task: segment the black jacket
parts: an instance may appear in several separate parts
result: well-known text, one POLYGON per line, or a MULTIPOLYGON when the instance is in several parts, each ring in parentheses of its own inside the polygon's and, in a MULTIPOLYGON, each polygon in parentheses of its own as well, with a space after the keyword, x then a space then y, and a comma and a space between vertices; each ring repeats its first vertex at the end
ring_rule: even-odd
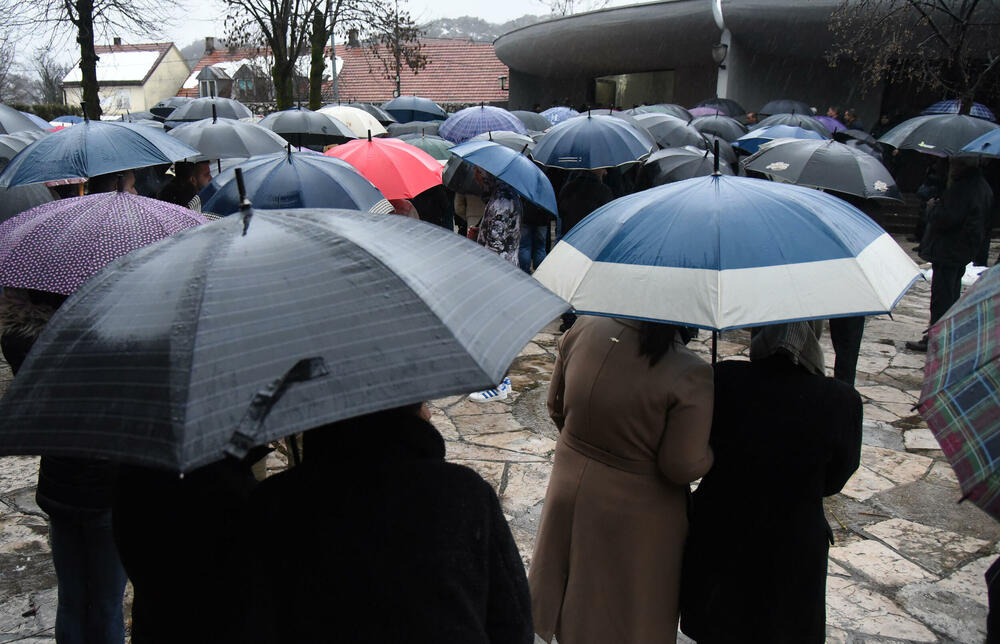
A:
POLYGON ((753 362, 724 361, 716 366, 714 417, 710 442, 715 456, 714 464, 693 495, 693 513, 685 555, 682 586, 681 629, 700 644, 732 643, 763 644, 822 644, 825 640, 825 588, 830 529, 825 519, 822 498, 838 492, 860 464, 862 400, 852 387, 836 380, 813 375, 780 356, 753 362))
POLYGON ((388 412, 318 428, 307 433, 302 465, 267 479, 253 492, 243 550, 245 559, 262 558, 267 562, 246 583, 248 612, 246 642, 458 643, 530 644, 533 639, 529 594, 523 565, 493 489, 471 469, 444 461, 444 442, 434 427, 415 416, 388 412))
POLYGON ((964 266, 973 260, 983 242, 986 223, 990 215, 993 199, 992 191, 978 168, 970 168, 952 180, 951 184, 945 189, 939 201, 928 213, 926 227, 919 251, 921 257, 933 263, 954 266, 964 266))
POLYGON ((612 190, 593 174, 585 171, 565 184, 560 191, 558 197, 558 208, 562 223, 562 234, 564 235, 591 212, 611 201, 615 198, 612 190))

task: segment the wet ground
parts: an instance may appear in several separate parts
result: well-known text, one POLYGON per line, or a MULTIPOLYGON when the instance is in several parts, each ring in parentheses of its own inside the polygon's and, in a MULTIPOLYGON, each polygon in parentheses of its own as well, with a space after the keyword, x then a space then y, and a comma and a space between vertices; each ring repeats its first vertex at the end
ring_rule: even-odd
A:
MULTIPOLYGON (((1000 553, 1000 525, 969 503, 956 504, 961 495, 954 474, 922 419, 913 411, 923 374, 924 355, 905 350, 904 341, 919 338, 928 321, 929 283, 919 281, 892 314, 868 319, 858 367, 857 389, 866 403, 861 467, 842 492, 826 500, 826 512, 837 542, 830 552, 827 600, 828 643, 948 642, 972 643, 984 641, 987 600, 983 572, 1000 553)), ((525 347, 510 370, 515 392, 507 401, 476 404, 455 396, 433 402, 433 421, 447 441, 448 459, 472 467, 496 488, 525 563, 529 566, 558 432, 545 413, 546 389, 560 338, 554 322, 525 347)), ((0 642, 53 642, 55 591, 44 516, 33 503, 37 458, 13 457, 0 460, 0 642)), ((720 359, 745 359, 749 337, 747 332, 724 333, 719 344, 720 359)), ((710 339, 704 334, 689 346, 709 357, 710 339)), ((829 374, 834 360, 827 334, 823 339, 829 374)), ((284 467, 280 455, 273 455, 268 467, 273 472, 284 467)), ((0 366, 0 390, 11 375, 0 366)), ((913 245, 897 238, 907 250, 913 245)))

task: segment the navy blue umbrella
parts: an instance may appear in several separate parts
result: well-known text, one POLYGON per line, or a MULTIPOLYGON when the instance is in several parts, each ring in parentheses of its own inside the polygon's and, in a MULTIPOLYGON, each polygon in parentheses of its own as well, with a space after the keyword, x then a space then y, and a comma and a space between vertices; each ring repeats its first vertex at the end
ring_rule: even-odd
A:
POLYGON ((490 141, 469 141, 451 148, 451 153, 468 163, 481 168, 508 185, 529 201, 557 216, 558 212, 555 194, 550 181, 540 169, 525 156, 501 144, 490 141))
POLYGON ((401 123, 413 121, 427 121, 448 118, 447 113, 435 102, 426 98, 415 96, 400 96, 382 104, 382 108, 401 123))
POLYGON ((647 133, 640 131, 623 120, 612 116, 587 114, 572 118, 555 125, 540 139, 532 155, 537 162, 547 166, 568 169, 592 169, 616 167, 640 161, 656 149, 656 144, 647 133))
POLYGON ((0 188, 65 179, 86 178, 125 170, 170 163, 198 156, 197 150, 157 129, 130 123, 88 120, 43 137, 21 151, 0 174, 0 188))
POLYGON ((391 207, 378 190, 349 164, 337 158, 306 152, 282 153, 255 157, 216 176, 200 193, 203 211, 227 215, 238 211, 240 202, 235 174, 236 167, 242 169, 248 197, 254 204, 262 208, 343 208, 366 211, 378 206, 381 213, 391 211, 391 207))

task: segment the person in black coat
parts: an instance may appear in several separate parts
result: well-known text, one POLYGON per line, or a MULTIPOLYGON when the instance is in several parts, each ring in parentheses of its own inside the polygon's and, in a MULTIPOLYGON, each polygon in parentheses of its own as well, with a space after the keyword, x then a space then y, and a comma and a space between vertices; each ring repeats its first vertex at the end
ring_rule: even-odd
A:
POLYGON ((263 481, 252 494, 241 558, 267 562, 245 582, 248 630, 244 641, 266 643, 298 642, 516 644, 533 642, 529 592, 523 565, 493 488, 470 468, 445 462, 444 439, 427 420, 426 406, 416 405, 342 421, 305 433, 302 464, 263 481))
POLYGON ((859 395, 847 384, 823 376, 823 355, 817 339, 821 324, 803 322, 756 329, 751 344, 751 361, 726 361, 716 365, 714 414, 710 442, 716 461, 693 495, 691 524, 685 553, 681 597, 681 630, 701 644, 808 644, 825 642, 825 591, 828 549, 833 536, 824 515, 822 498, 839 492, 860 463, 862 404, 859 395))

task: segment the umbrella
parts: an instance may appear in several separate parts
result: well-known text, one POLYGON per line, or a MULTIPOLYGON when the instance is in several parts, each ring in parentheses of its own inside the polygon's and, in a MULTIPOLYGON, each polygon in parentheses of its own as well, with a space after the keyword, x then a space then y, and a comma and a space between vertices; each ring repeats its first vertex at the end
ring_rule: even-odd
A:
POLYGON ((539 113, 525 110, 514 110, 510 112, 520 120, 527 130, 532 131, 544 131, 548 129, 553 125, 546 117, 539 113))
POLYGON ((149 111, 139 111, 137 112, 130 112, 123 115, 120 120, 124 122, 130 122, 134 123, 142 121, 155 120, 155 115, 149 111))
POLYGON ((397 122, 394 117, 381 107, 371 103, 357 102, 347 103, 347 106, 362 110, 368 113, 378 120, 381 124, 386 125, 397 122))
POLYGON ((390 136, 397 137, 410 134, 423 134, 437 136, 442 121, 414 121, 407 123, 395 123, 389 124, 386 128, 390 136))
POLYGON ((178 108, 193 100, 191 97, 171 96, 160 101, 153 106, 149 111, 156 117, 163 119, 167 118, 178 108))
POLYGON ((744 116, 747 112, 739 103, 734 100, 725 98, 711 98, 699 102, 696 107, 701 108, 711 108, 716 109, 723 114, 730 117, 735 118, 744 116))
POLYGON ((10 134, 27 131, 46 131, 48 127, 43 128, 30 119, 24 114, 13 108, 6 105, 0 104, 0 134, 10 134))
POLYGON ((664 114, 649 113, 651 114, 641 114, 636 117, 640 124, 653 138, 660 147, 679 147, 687 145, 704 148, 706 144, 704 139, 699 130, 681 119, 664 114))
POLYGON ((996 401, 1000 387, 1000 325, 996 324, 1000 299, 1000 269, 993 267, 984 273, 929 331, 925 373, 918 409, 935 436, 956 474, 964 496, 995 518, 1000 520, 1000 453, 997 448, 1000 425, 996 401))
POLYGON ((481 105, 463 109, 449 116, 445 122, 439 127, 438 134, 443 138, 458 143, 466 141, 479 134, 489 131, 511 131, 521 134, 527 134, 527 130, 520 120, 505 109, 491 106, 481 105))
POLYGON ((34 131, 32 132, 25 131, 12 134, 0 135, 0 166, 0 170, 4 166, 22 150, 35 141, 48 134, 48 132, 42 132, 34 131))
POLYGON ((877 147, 868 144, 862 141, 854 139, 849 139, 844 142, 844 144, 853 149, 858 150, 873 157, 881 163, 883 159, 882 151, 877 147))
MULTIPOLYGON (((199 121, 209 118, 225 118, 238 120, 252 116, 252 112, 240 102, 232 99, 216 97, 204 97, 189 100, 172 111, 166 121, 167 127, 174 127, 182 123, 199 121)), ((155 106, 152 111, 156 112, 155 106)))
POLYGON ((332 157, 304 152, 286 152, 267 156, 255 157, 221 173, 202 189, 200 194, 203 211, 228 215, 239 210, 241 199, 236 178, 236 168, 241 169, 248 198, 261 208, 340 208, 369 211, 378 205, 383 212, 391 212, 392 208, 377 189, 348 163, 332 157))
POLYGON ((890 199, 902 202, 898 187, 888 170, 871 155, 841 143, 829 140, 782 139, 762 148, 743 162, 745 168, 766 174, 777 180, 808 187, 825 189, 866 198, 890 199))
POLYGON ((645 132, 638 130, 622 120, 611 116, 601 115, 587 115, 573 118, 555 125, 544 135, 534 149, 533 158, 543 165, 568 169, 592 169, 616 167, 641 161, 656 149, 656 144, 645 132))
POLYGON ((340 143, 357 138, 347 126, 326 114, 312 111, 306 108, 298 107, 273 113, 267 116, 258 123, 259 126, 275 132, 287 141, 299 147, 306 145, 321 146, 334 143, 340 143))
POLYGON ((468 163, 481 168, 508 185, 524 198, 558 217, 558 211, 555 194, 550 181, 540 169, 525 156, 496 142, 486 141, 470 141, 453 147, 451 153, 468 163))
POLYGON ((821 122, 816 118, 809 116, 798 114, 789 114, 784 113, 771 115, 765 118, 753 126, 752 130, 757 130, 763 128, 776 125, 787 125, 813 131, 819 134, 825 138, 831 138, 831 131, 821 122))
POLYGON ((27 210, 54 200, 51 191, 43 184, 33 184, 6 189, 0 189, 0 223, 5 221, 27 210))
POLYGON ((696 118, 690 122, 690 126, 702 133, 709 133, 714 134, 729 142, 734 141, 747 132, 747 128, 741 123, 735 119, 724 115, 715 115, 713 116, 703 116, 696 118))
POLYGON ((544 110, 541 114, 554 125, 573 117, 577 116, 581 113, 572 108, 565 106, 557 106, 544 110))
POLYGON ((852 140, 861 142, 873 147, 877 145, 876 139, 868 133, 862 130, 854 129, 846 129, 833 132, 833 139, 842 143, 846 143, 852 140))
POLYGON ((762 144, 780 138, 813 139, 824 139, 825 137, 815 131, 788 125, 774 125, 752 130, 732 143, 734 147, 751 154, 757 151, 762 144))
POLYGON ((666 103, 664 104, 645 105, 636 107, 625 111, 628 113, 636 116, 640 114, 649 113, 662 113, 678 117, 689 123, 694 117, 690 111, 679 105, 666 103))
POLYGON ((1000 157, 1000 129, 994 129, 978 137, 963 147, 961 151, 966 152, 979 154, 991 157, 1000 157))
POLYGON ((832 134, 840 131, 844 131, 849 128, 836 118, 824 115, 817 115, 817 116, 810 117, 822 125, 832 134))
POLYGON ((733 167, 737 164, 738 160, 737 154, 731 143, 715 134, 707 133, 702 133, 707 145, 708 150, 717 150, 720 162, 733 167), (715 146, 718 142, 718 147, 715 146))
POLYGON ((442 161, 446 161, 451 157, 450 148, 454 146, 453 143, 437 136, 418 134, 408 134, 397 137, 401 140, 424 151, 437 160, 442 161))
POLYGON ((758 111, 765 115, 788 114, 812 115, 813 111, 807 103, 801 101, 785 99, 781 99, 768 102, 758 111))
POLYGON ((345 124, 357 137, 367 137, 369 132, 373 137, 388 133, 386 128, 373 116, 364 110, 343 105, 328 105, 317 111, 330 116, 345 124))
POLYGON ((198 151, 161 131, 145 126, 120 122, 89 120, 42 137, 20 152, 0 174, 0 188, 65 179, 85 178, 153 165, 167 164, 196 156, 198 151))
POLYGON ((436 120, 448 118, 448 114, 435 102, 426 98, 415 96, 400 96, 382 104, 382 108, 400 122, 436 120))
POLYGON ((369 138, 351 141, 328 150, 325 155, 340 158, 353 166, 377 188, 388 199, 410 198, 442 182, 442 168, 438 161, 422 150, 405 142, 393 138, 373 139, 369 138))
POLYGON ((193 147, 200 153, 198 160, 229 158, 248 158, 255 155, 268 154, 282 151, 287 145, 285 139, 265 127, 228 118, 209 118, 184 124, 170 130, 169 135, 193 147))
POLYGON ((53 201, 24 212, 0 224, 0 286, 40 290, 69 295, 112 260, 143 246, 179 231, 209 221, 200 214, 172 204, 127 193, 107 192, 53 201))
POLYGON ((507 131, 491 131, 476 136, 469 140, 478 141, 492 141, 505 146, 519 153, 527 152, 528 153, 532 152, 535 146, 535 142, 531 137, 513 132, 507 131))
POLYGON ((986 120, 964 115, 949 115, 920 116, 909 119, 898 125, 879 138, 878 142, 900 149, 910 149, 938 156, 946 157, 958 154, 962 148, 980 136, 997 129, 997 125, 986 120))
MULTIPOLYGON (((957 100, 945 100, 934 104, 923 110, 922 115, 943 114, 959 114, 960 102, 957 100)), ((970 109, 969 115, 974 117, 996 122, 995 114, 986 106, 979 103, 974 103, 970 109)))
POLYGON ((497 384, 522 346, 567 306, 520 270, 472 242, 439 227, 404 217, 389 217, 334 210, 265 211, 225 218, 143 248, 109 266, 67 301, 45 329, 0 405, 5 430, 0 433, 0 454, 35 453, 108 459, 185 472, 278 438, 346 418, 497 384))
POLYGON ((137 125, 140 125, 146 127, 150 127, 155 128, 161 130, 165 130, 165 126, 163 122, 158 120, 152 119, 143 119, 139 120, 133 122, 137 125))
POLYGON ((85 120, 82 117, 74 115, 62 115, 53 119, 50 123, 59 123, 70 124, 70 125, 82 122, 85 120))
POLYGON ((456 156, 450 154, 450 158, 443 168, 442 182, 448 189, 461 194, 481 196, 483 192, 482 186, 475 180, 474 173, 474 168, 471 164, 456 156))
POLYGON ((718 170, 716 170, 714 155, 709 151, 690 146, 661 149, 655 152, 647 158, 639 170, 637 180, 637 186, 644 189, 695 177, 711 175, 715 171, 719 171, 723 174, 732 175, 733 171, 728 164, 720 164, 718 170))
POLYGON ((605 111, 603 107, 599 109, 588 110, 588 114, 597 115, 605 115, 614 117, 623 120, 641 131, 645 129, 639 119, 635 116, 627 112, 608 108, 605 111))
POLYGON ((52 127, 51 124, 38 116, 28 112, 22 111, 19 112, 44 131, 48 131, 52 127))
POLYGON ((813 189, 742 177, 714 176, 694 178, 650 189, 612 201, 589 215, 564 237, 535 272, 533 276, 569 302, 579 313, 629 317, 720 330, 791 321, 884 313, 891 310, 921 272, 903 249, 868 216, 836 197, 813 189))
POLYGON ((705 116, 729 116, 722 110, 715 107, 695 107, 688 111, 693 118, 705 116))

